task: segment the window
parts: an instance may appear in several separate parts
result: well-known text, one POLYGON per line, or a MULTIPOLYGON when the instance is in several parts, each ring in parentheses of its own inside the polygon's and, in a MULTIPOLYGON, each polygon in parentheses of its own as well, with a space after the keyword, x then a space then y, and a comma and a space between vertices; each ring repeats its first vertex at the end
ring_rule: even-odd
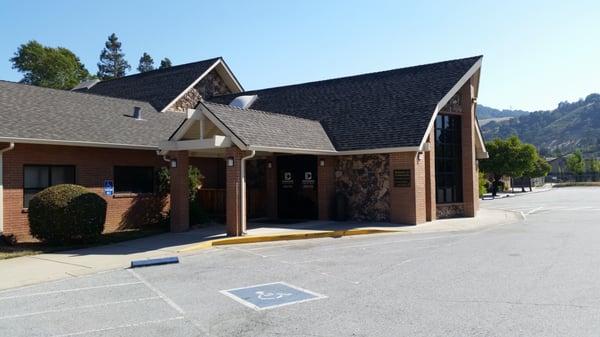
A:
POLYGON ((27 208, 32 197, 37 193, 50 186, 61 184, 75 184, 75 166, 64 166, 42 165, 24 165, 24 193, 23 206, 27 208))
POLYGON ((121 166, 114 166, 114 185, 115 193, 154 193, 154 167, 143 167, 121 166))
POLYGON ((435 122, 435 155, 436 177, 436 198, 438 204, 463 202, 462 179, 462 164, 461 141, 461 120, 460 116, 448 115, 438 115, 435 122))

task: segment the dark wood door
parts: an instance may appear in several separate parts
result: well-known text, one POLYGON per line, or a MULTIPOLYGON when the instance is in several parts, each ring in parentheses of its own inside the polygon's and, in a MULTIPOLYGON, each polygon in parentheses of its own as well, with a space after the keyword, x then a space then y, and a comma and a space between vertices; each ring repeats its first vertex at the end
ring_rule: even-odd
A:
POLYGON ((297 156, 281 156, 277 158, 278 178, 278 217, 284 219, 316 219, 318 215, 317 182, 317 159, 315 156, 295 155, 297 156))

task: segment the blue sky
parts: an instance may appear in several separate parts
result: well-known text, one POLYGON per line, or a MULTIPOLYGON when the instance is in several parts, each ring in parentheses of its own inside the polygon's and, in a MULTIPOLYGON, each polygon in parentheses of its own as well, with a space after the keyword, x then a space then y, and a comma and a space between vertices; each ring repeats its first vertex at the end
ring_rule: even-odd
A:
POLYGON ((20 44, 33 39, 50 46, 64 46, 75 52, 93 74, 97 71, 96 62, 107 36, 114 31, 123 43, 123 50, 134 69, 143 51, 150 53, 156 61, 168 56, 175 65, 222 55, 247 90, 349 75, 484 54, 479 102, 496 108, 552 109, 562 100, 576 100, 600 89, 600 1, 594 1, 352 1, 175 1, 111 1, 16 1, 0 0, 0 79, 18 81, 22 76, 12 69, 9 60, 20 44))

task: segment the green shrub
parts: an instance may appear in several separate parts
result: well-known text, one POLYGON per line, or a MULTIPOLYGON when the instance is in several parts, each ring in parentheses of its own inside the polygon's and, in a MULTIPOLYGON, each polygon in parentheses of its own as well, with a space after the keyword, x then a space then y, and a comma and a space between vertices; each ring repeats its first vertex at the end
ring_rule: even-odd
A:
POLYGON ((36 194, 29 203, 28 215, 31 235, 40 240, 52 244, 60 244, 80 242, 92 242, 99 239, 104 227, 106 216, 106 201, 98 195, 78 185, 63 184, 50 187, 36 194))
POLYGON ((482 197, 488 192, 489 182, 486 177, 485 173, 481 172, 479 172, 478 183, 479 181, 479 197, 482 197))

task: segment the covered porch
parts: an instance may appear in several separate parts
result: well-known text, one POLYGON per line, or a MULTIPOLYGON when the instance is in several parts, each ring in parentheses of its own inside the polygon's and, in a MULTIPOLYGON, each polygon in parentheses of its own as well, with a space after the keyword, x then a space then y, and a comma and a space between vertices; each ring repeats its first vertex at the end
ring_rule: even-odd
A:
MULTIPOLYGON (((320 156, 318 150, 309 155, 304 151, 291 148, 275 148, 267 146, 251 145, 248 136, 239 137, 213 113, 214 109, 209 110, 201 104, 197 110, 188 110, 187 120, 169 140, 160 144, 160 153, 169 163, 171 182, 170 204, 171 208, 171 231, 180 232, 190 228, 189 212, 188 166, 192 165, 198 167, 202 174, 208 162, 212 168, 210 183, 198 190, 196 201, 213 218, 225 221, 225 233, 229 236, 240 236, 246 234, 249 228, 248 219, 254 220, 258 223, 274 223, 278 220, 286 223, 288 219, 294 219, 293 223, 298 223, 302 220, 328 219, 327 211, 318 207, 319 196, 333 198, 333 185, 317 184, 318 171, 326 168, 325 163, 333 162, 326 156, 320 156)), ((335 152, 327 139, 328 147, 322 153, 335 152)), ((301 126, 295 129, 299 136, 307 129, 301 126)), ((259 140, 254 139, 253 144, 265 144, 259 140)), ((327 169, 333 169, 330 164, 327 169)))

